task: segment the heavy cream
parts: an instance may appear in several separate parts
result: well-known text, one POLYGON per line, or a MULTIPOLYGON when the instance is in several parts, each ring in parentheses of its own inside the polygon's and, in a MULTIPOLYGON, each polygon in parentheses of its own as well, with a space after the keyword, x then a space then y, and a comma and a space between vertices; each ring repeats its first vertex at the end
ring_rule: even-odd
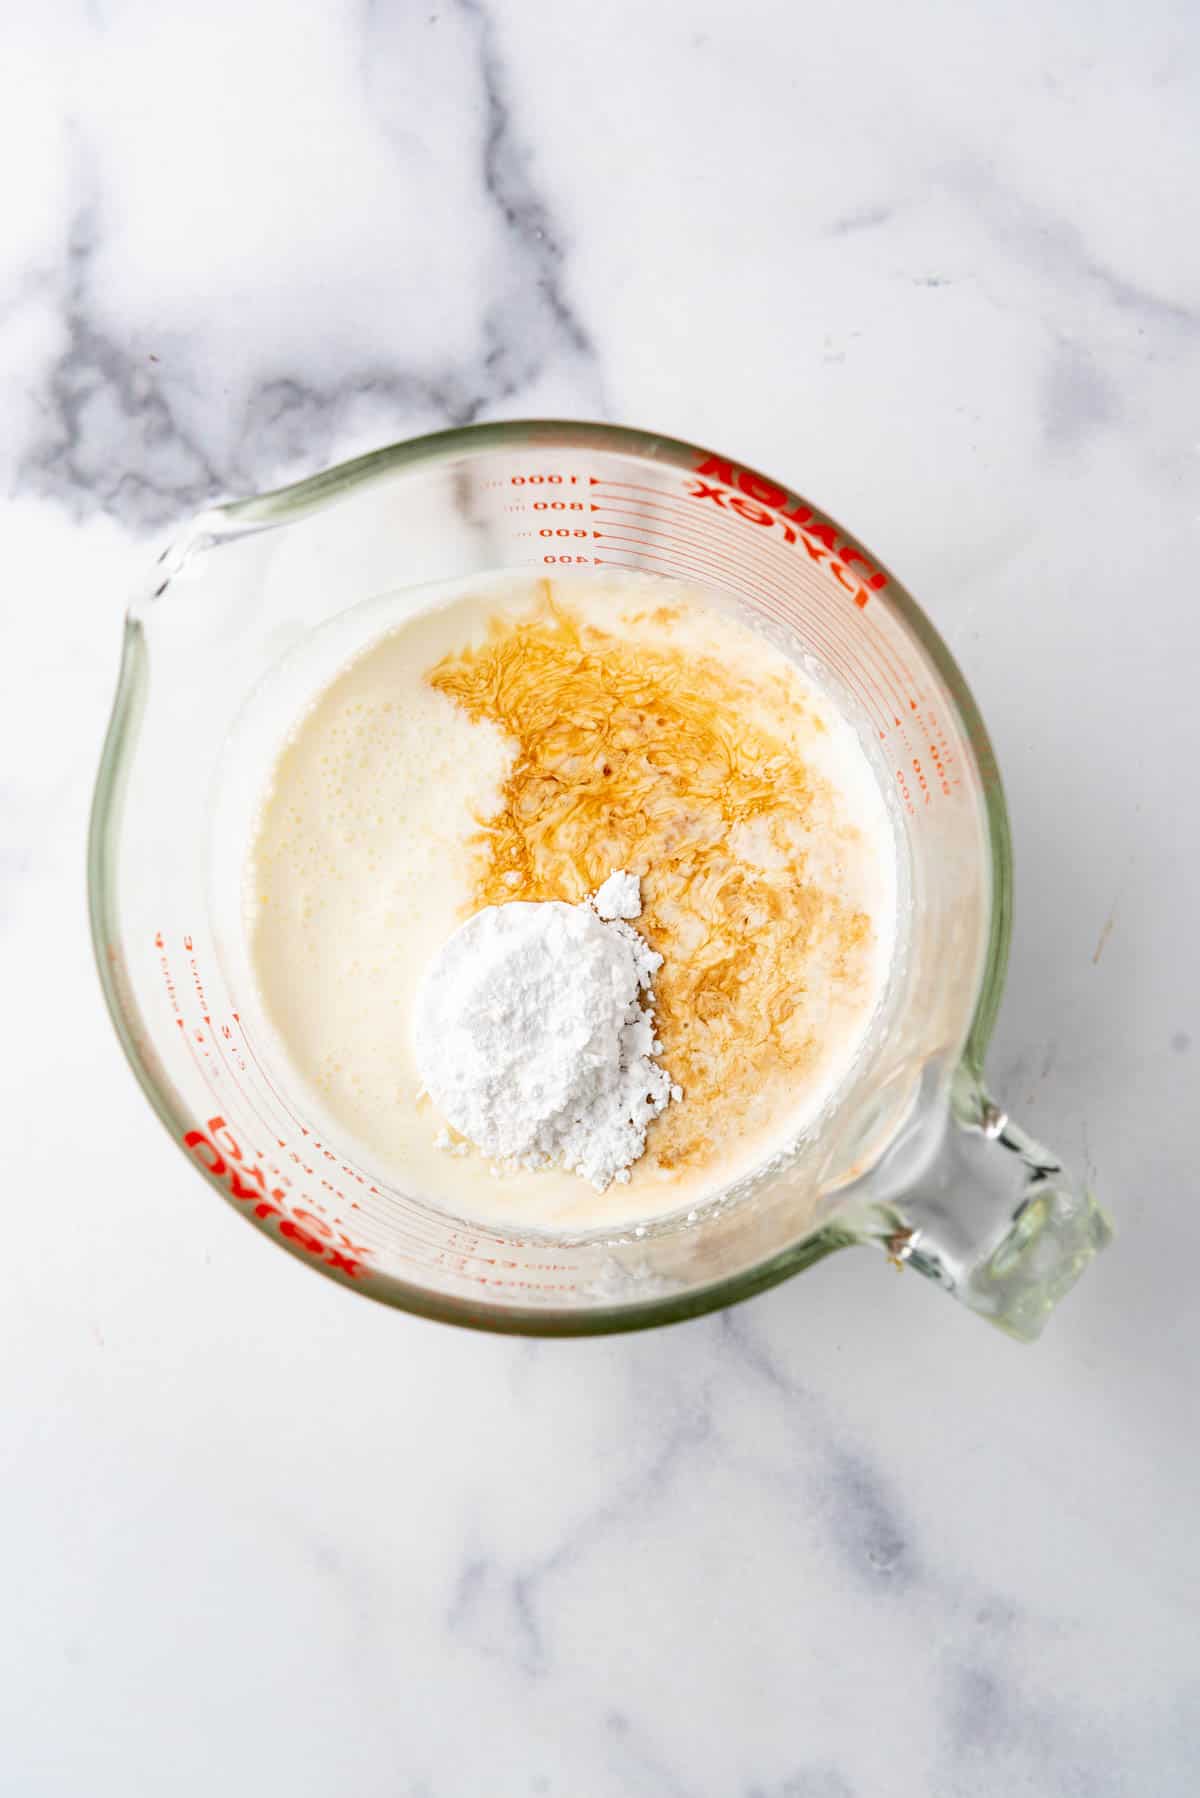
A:
POLYGON ((781 1150, 814 1121, 854 1064, 886 986, 896 933, 896 864, 891 817, 856 732, 825 691, 776 647, 693 591, 658 579, 592 576, 467 589, 381 636, 331 677, 285 742, 263 801, 246 871, 247 934, 259 995, 279 1051, 364 1159, 392 1184, 467 1217, 573 1231, 617 1225, 702 1203, 781 1150), (600 1194, 560 1169, 498 1171, 486 1157, 455 1142, 419 1084, 412 1043, 413 998, 435 953, 466 916, 507 899, 580 901, 616 868, 641 876, 643 912, 637 924, 664 962, 654 984, 662 1058, 684 1095, 653 1122, 630 1181, 600 1194))

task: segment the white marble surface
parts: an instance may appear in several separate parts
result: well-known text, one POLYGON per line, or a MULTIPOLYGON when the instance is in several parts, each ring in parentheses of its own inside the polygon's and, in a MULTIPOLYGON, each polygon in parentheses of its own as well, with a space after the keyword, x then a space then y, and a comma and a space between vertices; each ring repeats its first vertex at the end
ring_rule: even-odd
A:
POLYGON ((538 0, 59 1, 3 8, 0 449, 2 563, 0 992, 5 996, 0 1793, 115 1798, 137 1793, 655 1798, 1007 1798, 1016 1793, 1181 1798, 1200 1789, 1197 1372, 1198 851, 1195 806, 1200 346, 1199 16, 1189 4, 891 5, 538 0), (561 1345, 485 1340, 384 1312, 310 1276, 219 1206, 155 1123, 118 1054, 89 964, 81 846, 127 592, 170 526, 199 502, 453 420, 544 413, 613 418, 712 443, 797 485, 879 547, 940 622, 985 707, 1007 779, 1020 868, 1012 974, 991 1070, 1018 1117, 1095 1175, 1121 1237, 1030 1351, 862 1251, 727 1315, 635 1339, 561 1345))

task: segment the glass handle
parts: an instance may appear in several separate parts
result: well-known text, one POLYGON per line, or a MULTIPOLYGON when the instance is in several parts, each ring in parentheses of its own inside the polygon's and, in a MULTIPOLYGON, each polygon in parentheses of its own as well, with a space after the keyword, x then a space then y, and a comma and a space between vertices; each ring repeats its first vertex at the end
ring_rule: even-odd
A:
POLYGON ((922 1169, 879 1213, 871 1235, 895 1259, 918 1270, 1015 1338, 1028 1342, 1037 1339, 1051 1311, 1112 1236, 1111 1225, 1088 1189, 1068 1175, 1056 1157, 1029 1137, 988 1096, 980 1081, 961 1068, 954 1084, 948 1114, 939 1107, 943 1126, 922 1169))

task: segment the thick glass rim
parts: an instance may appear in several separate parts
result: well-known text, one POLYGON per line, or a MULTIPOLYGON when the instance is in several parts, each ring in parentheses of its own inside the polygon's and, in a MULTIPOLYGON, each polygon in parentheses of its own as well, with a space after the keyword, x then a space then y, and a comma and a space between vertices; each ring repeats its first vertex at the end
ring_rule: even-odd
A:
MULTIPOLYGON (((633 428, 584 421, 536 419, 469 425, 402 441, 349 460, 295 483, 205 509, 182 535, 180 548, 286 524, 398 470, 494 447, 553 446, 609 450, 667 464, 688 473, 714 452, 683 440, 633 428)), ((590 1336, 642 1329, 698 1316, 759 1293, 859 1239, 836 1220, 750 1268, 684 1292, 624 1304, 573 1309, 494 1306, 434 1292, 388 1274, 373 1286, 355 1284, 353 1291, 415 1315, 491 1333, 546 1337, 590 1336)), ((116 832, 121 818, 122 782, 145 698, 148 659, 136 605, 127 614, 120 674, 93 795, 87 851, 88 905, 94 958, 108 1010, 126 1058, 152 1108, 183 1154, 182 1136, 192 1124, 148 1070, 123 1005, 107 927, 115 921, 116 832)), ((959 1066, 977 1086, 1003 992, 1012 923, 1012 850, 1007 808, 990 738, 966 679, 934 624, 884 561, 871 552, 870 561, 887 574, 887 586, 877 602, 890 607, 925 651, 945 686, 977 769, 984 803, 991 881, 989 932, 977 995, 959 1066)), ((189 1155, 188 1161, 229 1204, 234 1204, 221 1184, 189 1155)), ((822 507, 810 507, 845 539, 859 541, 822 507)), ((749 466, 746 472, 770 485, 782 484, 749 466)), ((810 505, 803 495, 787 488, 789 502, 810 505)), ((301 1258, 300 1252, 273 1235, 270 1241, 301 1258)))

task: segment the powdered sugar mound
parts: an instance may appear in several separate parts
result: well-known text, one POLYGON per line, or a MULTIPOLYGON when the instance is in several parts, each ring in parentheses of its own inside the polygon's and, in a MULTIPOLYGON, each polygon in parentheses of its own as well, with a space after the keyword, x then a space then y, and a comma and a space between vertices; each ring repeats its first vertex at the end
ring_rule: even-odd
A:
POLYGON ((613 871, 602 884, 590 901, 599 916, 606 920, 620 919, 629 920, 639 917, 641 911, 640 878, 623 871, 613 871))
POLYGON ((656 1047, 651 983, 662 959, 622 917, 640 913, 640 884, 635 876, 613 874, 592 903, 513 902, 480 910, 446 941, 417 990, 413 1041, 424 1086, 452 1128, 496 1160, 534 1167, 555 1163, 576 1172, 602 1190, 614 1179, 629 1179, 628 1169, 644 1152, 647 1126, 680 1091, 654 1059, 656 1047), (621 916, 602 917, 597 902, 608 891, 621 916))

